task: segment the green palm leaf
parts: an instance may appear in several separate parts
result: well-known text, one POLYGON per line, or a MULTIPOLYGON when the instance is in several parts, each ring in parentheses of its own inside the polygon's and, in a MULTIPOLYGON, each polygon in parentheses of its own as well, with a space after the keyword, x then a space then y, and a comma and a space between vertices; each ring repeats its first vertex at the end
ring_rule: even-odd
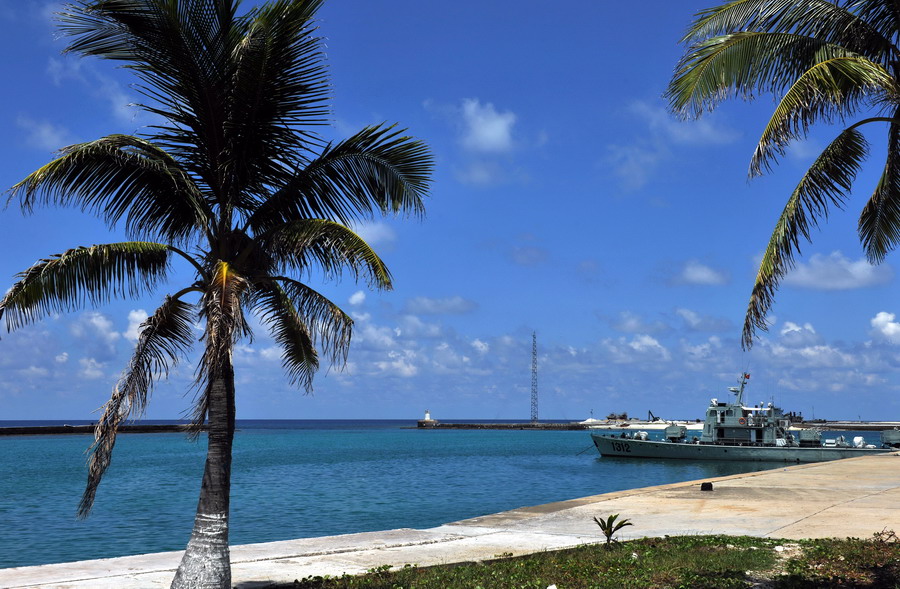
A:
POLYGON ((133 136, 111 135, 95 141, 70 146, 62 150, 62 155, 31 174, 11 189, 11 198, 19 197, 23 208, 29 212, 37 204, 53 204, 78 207, 104 218, 112 227, 124 217, 126 230, 133 235, 157 235, 176 242, 186 240, 196 232, 206 230, 211 213, 193 181, 171 155, 149 142, 133 136))
POLYGON ((861 57, 835 57, 814 65, 800 76, 783 97, 763 133, 751 162, 751 175, 759 175, 763 167, 768 170, 776 154, 783 155, 785 146, 792 140, 805 136, 810 126, 818 121, 831 122, 840 117, 845 117, 857 111, 864 100, 877 101, 872 95, 879 94, 886 97, 898 94, 895 81, 891 75, 879 65, 861 57))
POLYGON ((377 213, 411 213, 420 216, 424 210, 423 199, 428 190, 433 158, 423 143, 389 127, 376 126, 366 128, 350 138, 327 148, 256 209, 249 218, 248 225, 258 235, 280 224, 301 219, 332 219, 346 225, 363 218, 370 218, 377 213))
POLYGON ((143 242, 126 242, 75 248, 37 263, 18 275, 19 280, 0 301, 0 317, 5 317, 8 329, 12 330, 35 321, 49 313, 71 311, 87 304, 98 305, 118 296, 135 297, 159 284, 166 276, 170 250, 166 245, 143 242))
POLYGON ((857 56, 845 48, 817 39, 789 33, 776 33, 743 31, 709 39, 694 45, 679 62, 665 94, 673 111, 683 116, 699 116, 706 110, 712 110, 722 100, 736 96, 750 101, 759 93, 780 93, 791 86, 814 65, 830 59, 857 56))
MULTIPOLYGON (((314 340, 314 336, 307 322, 311 319, 306 314, 310 305, 302 299, 296 302, 276 283, 265 283, 257 287, 256 306, 264 323, 268 325, 275 340, 282 349, 282 364, 292 384, 301 386, 309 393, 312 389, 312 379, 319 366, 318 354, 314 340)), ((324 315, 327 310, 319 308, 318 315, 324 315)), ((319 307, 325 307, 321 302, 319 307)))
POLYGON ((888 135, 889 141, 885 167, 873 194, 861 212, 858 229, 860 238, 870 262, 879 263, 883 261, 888 252, 893 250, 900 241, 900 113, 896 113, 897 120, 891 123, 888 135))
MULTIPOLYGON (((718 35, 728 34, 737 31, 754 31, 774 33, 790 33, 795 35, 811 37, 833 44, 837 44, 880 63, 886 65, 895 53, 890 40, 894 32, 885 32, 873 21, 861 14, 857 14, 830 0, 737 0, 700 11, 681 41, 690 44, 701 42, 718 35)), ((883 1, 870 3, 884 5, 883 1)))
POLYGON ((810 229, 818 224, 818 219, 827 217, 830 207, 842 207, 863 161, 868 153, 868 144, 856 128, 849 128, 841 133, 819 156, 810 167, 790 197, 776 225, 762 259, 750 299, 743 329, 742 342, 745 348, 751 348, 756 328, 767 330, 765 318, 773 302, 779 282, 793 265, 794 255, 799 252, 800 237, 810 240, 810 229))
POLYGON ((320 219, 309 219, 288 223, 260 238, 264 248, 271 252, 276 261, 284 271, 289 270, 303 272, 315 267, 321 268, 327 279, 339 279, 344 269, 349 269, 357 281, 363 275, 371 287, 387 290, 392 288, 391 275, 383 261, 361 237, 350 229, 338 223, 320 219))

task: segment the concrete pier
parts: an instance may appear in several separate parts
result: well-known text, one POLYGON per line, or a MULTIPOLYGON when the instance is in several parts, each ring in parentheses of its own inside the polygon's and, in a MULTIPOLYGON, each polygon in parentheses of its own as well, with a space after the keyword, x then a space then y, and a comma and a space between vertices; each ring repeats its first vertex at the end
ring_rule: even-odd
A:
MULTIPOLYGON (((591 517, 618 514, 635 524, 622 530, 620 540, 648 536, 712 534, 746 535, 774 538, 868 537, 887 528, 900 532, 900 452, 788 467, 771 470, 611 493, 515 510, 456 522, 425 530, 405 529, 237 546, 232 547, 233 587, 241 589, 261 589, 275 583, 287 583, 310 576, 361 573, 378 566, 413 564, 422 566, 491 559, 503 554, 519 555, 603 541, 602 533, 591 517), (701 491, 701 483, 712 483, 712 491, 701 491)), ((127 557, 0 570, 0 587, 22 589, 144 589, 169 587, 182 552, 170 552, 127 557)))

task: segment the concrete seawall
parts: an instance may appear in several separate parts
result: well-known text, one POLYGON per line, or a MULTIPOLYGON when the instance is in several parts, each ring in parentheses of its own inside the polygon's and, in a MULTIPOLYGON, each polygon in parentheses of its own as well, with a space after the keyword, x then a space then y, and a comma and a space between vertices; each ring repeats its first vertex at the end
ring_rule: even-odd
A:
MULTIPOLYGON (((900 531, 900 453, 886 454, 780 468, 772 470, 609 493, 478 517, 423 530, 408 529, 232 546, 233 586, 242 589, 261 589, 273 583, 287 583, 310 576, 362 573, 377 566, 413 564, 424 566, 491 559, 500 554, 520 555, 605 540, 591 517, 617 513, 635 524, 621 531, 620 540, 648 536, 714 534, 745 535, 772 538, 870 537, 886 528, 900 531), (703 482, 712 483, 713 491, 701 491, 703 482)), ((182 552, 170 552, 32 567, 0 569, 0 588, 31 589, 144 589, 169 587, 182 552)))

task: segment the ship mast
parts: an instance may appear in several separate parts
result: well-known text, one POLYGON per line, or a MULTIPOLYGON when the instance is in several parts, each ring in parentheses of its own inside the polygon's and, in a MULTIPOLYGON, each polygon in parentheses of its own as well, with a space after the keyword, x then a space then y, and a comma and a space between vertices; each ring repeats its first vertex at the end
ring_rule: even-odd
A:
POLYGON ((537 376, 537 355, 536 332, 533 332, 532 345, 532 368, 531 391, 531 423, 538 423, 538 399, 537 376))
POLYGON ((729 391, 736 394, 735 404, 739 406, 743 407, 743 394, 745 386, 750 377, 750 373, 743 372, 740 379, 740 387, 729 387, 729 391))

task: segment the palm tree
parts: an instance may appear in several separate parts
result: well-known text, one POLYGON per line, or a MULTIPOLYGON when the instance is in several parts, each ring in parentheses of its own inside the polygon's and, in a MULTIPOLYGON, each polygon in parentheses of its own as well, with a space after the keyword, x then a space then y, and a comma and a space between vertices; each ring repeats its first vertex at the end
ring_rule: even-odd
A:
POLYGON ((193 325, 201 323, 203 351, 198 362, 192 426, 208 428, 208 452, 192 535, 172 587, 231 587, 228 539, 231 450, 235 424, 233 347, 252 334, 245 313, 255 313, 282 349, 282 364, 291 383, 309 391, 323 352, 329 362, 342 364, 348 351, 353 321, 337 306, 298 278, 317 267, 328 280, 347 272, 378 289, 390 289, 391 277, 381 258, 348 226, 383 213, 423 214, 433 161, 426 145, 386 125, 371 126, 338 143, 326 143, 314 129, 327 123, 329 88, 322 47, 313 19, 323 0, 278 0, 238 13, 239 0, 84 0, 67 5, 58 16, 63 35, 69 38, 68 52, 118 61, 134 72, 147 103, 140 106, 160 120, 145 137, 113 135, 62 149, 58 157, 10 189, 26 211, 38 205, 74 206, 103 218, 111 227, 123 226, 131 241, 75 248, 41 261, 22 273, 0 303, 0 313, 11 331, 49 314, 105 303, 114 297, 143 295, 161 288, 177 260, 190 270, 191 279, 169 294, 144 323, 132 357, 98 418, 79 515, 87 517, 115 443, 117 427, 124 420, 142 415, 156 380, 186 355, 194 340, 193 325))
POLYGON ((778 220, 763 257, 752 292, 743 326, 742 345, 751 348, 757 329, 766 330, 766 317, 781 279, 793 267, 801 237, 809 242, 811 230, 835 208, 842 209, 851 193, 853 183, 869 151, 869 142, 861 132, 876 125, 887 127, 886 159, 880 179, 861 211, 858 224, 859 237, 870 263, 880 263, 900 241, 900 49, 897 44, 900 33, 900 5, 892 0, 737 0, 699 12, 682 40, 688 46, 665 93, 672 111, 685 117, 699 117, 703 111, 714 109, 721 100, 735 96, 750 100, 759 94, 772 93, 779 103, 764 130, 750 162, 750 177, 769 171, 793 140, 804 138, 815 123, 831 124, 838 132, 800 179, 778 220))

